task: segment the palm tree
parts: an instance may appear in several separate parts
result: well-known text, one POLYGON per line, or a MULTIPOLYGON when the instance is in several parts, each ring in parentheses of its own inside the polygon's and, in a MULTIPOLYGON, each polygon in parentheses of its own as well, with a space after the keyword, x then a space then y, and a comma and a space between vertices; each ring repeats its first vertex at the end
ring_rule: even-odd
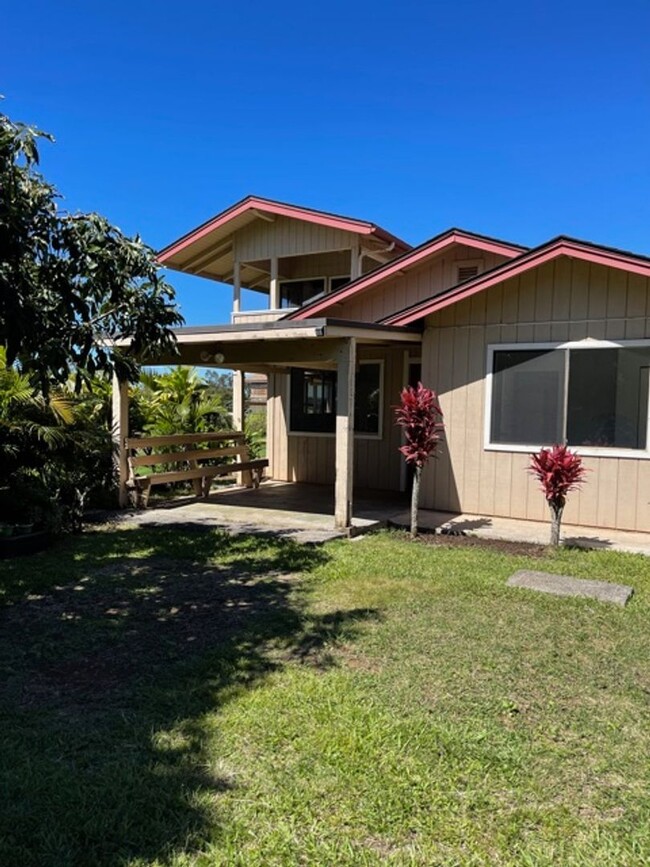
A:
POLYGON ((140 387, 135 390, 134 398, 143 420, 143 429, 147 434, 156 436, 180 433, 200 433, 229 428, 231 423, 230 415, 226 408, 220 395, 214 392, 208 383, 201 378, 195 368, 178 366, 162 373, 143 371, 140 380, 140 387))
POLYGON ((74 423, 73 402, 63 389, 55 389, 46 397, 33 386, 31 380, 14 365, 7 365, 5 348, 0 346, 0 479, 8 467, 15 463, 19 455, 34 449, 40 451, 42 447, 52 449, 63 444, 65 437, 65 426, 74 423))
POLYGON ((79 530, 85 501, 91 491, 102 491, 109 496, 113 485, 113 469, 108 409, 110 405, 110 382, 98 377, 85 383, 80 393, 76 393, 73 383, 51 389, 46 397, 16 365, 7 365, 4 350, 0 347, 0 492, 0 510, 15 518, 21 510, 27 514, 40 513, 40 517, 51 523, 61 519, 70 529, 79 530))

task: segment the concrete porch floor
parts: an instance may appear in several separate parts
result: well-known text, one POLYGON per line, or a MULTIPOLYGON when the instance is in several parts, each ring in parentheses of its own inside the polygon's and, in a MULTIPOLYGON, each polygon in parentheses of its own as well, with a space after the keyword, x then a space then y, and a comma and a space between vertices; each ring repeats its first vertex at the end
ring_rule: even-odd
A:
MULTIPOLYGON (((256 491, 236 487, 218 490, 205 500, 183 497, 151 506, 146 510, 129 514, 124 520, 138 525, 159 525, 190 524, 220 527, 234 533, 273 533, 302 542, 322 542, 345 535, 333 528, 334 497, 333 486, 267 481, 256 491)), ((548 544, 550 523, 505 518, 420 510, 419 521, 421 530, 430 531, 450 530, 454 533, 472 535, 482 538, 548 544)), ((408 528, 410 521, 407 495, 397 492, 360 490, 355 492, 352 535, 359 535, 387 525, 408 528)), ((563 543, 587 548, 617 550, 650 555, 650 533, 644 533, 581 527, 565 524, 561 527, 563 543)))
MULTIPOLYGON (((334 486, 266 481, 257 490, 238 487, 217 490, 204 501, 191 497, 184 497, 153 505, 143 511, 132 513, 125 518, 126 522, 143 525, 180 524, 184 523, 220 527, 234 533, 273 533, 302 542, 321 542, 348 535, 334 529, 334 486)), ((394 514, 404 509, 406 504, 405 495, 393 492, 359 490, 355 494, 354 503, 352 536, 371 531, 387 525, 394 514)))

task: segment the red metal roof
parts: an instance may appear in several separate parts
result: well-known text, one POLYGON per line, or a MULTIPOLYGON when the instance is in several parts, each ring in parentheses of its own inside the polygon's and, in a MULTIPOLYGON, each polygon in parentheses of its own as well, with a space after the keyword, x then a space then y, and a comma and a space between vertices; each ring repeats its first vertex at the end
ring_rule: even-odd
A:
POLYGON ((186 248, 207 235, 217 232, 238 218, 248 214, 254 216, 256 212, 292 218, 363 235, 372 235, 388 243, 393 243, 398 250, 410 250, 410 245, 374 223, 303 207, 255 196, 248 196, 215 216, 161 250, 158 255, 159 262, 163 264, 186 248))

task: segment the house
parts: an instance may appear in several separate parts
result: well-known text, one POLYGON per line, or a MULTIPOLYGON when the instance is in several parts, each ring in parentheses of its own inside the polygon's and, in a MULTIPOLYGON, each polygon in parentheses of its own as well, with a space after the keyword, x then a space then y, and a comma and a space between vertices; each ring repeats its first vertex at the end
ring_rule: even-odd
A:
POLYGON ((232 286, 232 322, 177 330, 182 363, 211 364, 235 370, 235 421, 243 423, 243 372, 267 375, 268 451, 271 478, 335 485, 335 525, 350 525, 354 487, 399 491, 408 485, 392 411, 403 385, 421 380, 438 392, 445 419, 446 443, 438 459, 430 462, 422 479, 423 508, 526 519, 545 519, 546 508, 535 481, 525 470, 531 450, 562 441, 579 450, 591 472, 583 491, 571 497, 564 520, 589 527, 643 530, 650 528, 649 374, 650 368, 650 258, 562 236, 532 248, 452 227, 415 248, 373 223, 250 196, 163 249, 158 257, 163 266, 232 286), (259 298, 253 309, 244 309, 243 296, 259 298))

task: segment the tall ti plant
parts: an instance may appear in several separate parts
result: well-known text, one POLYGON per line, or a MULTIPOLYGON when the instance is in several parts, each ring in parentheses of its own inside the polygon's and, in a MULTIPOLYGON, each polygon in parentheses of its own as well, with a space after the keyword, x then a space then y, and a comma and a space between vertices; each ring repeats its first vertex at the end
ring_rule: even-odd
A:
POLYGON ((560 541, 561 521, 568 493, 579 488, 585 479, 587 470, 583 466, 581 457, 572 451, 565 445, 555 445, 550 449, 543 448, 538 452, 531 455, 531 459, 528 469, 539 481, 551 512, 551 545, 558 546, 560 541))
POLYGON ((400 404, 395 410, 396 422, 403 430, 405 442, 399 449, 404 456, 407 463, 414 470, 411 501, 411 510, 410 531, 413 538, 417 537, 418 527, 418 511, 422 470, 429 458, 435 451, 443 436, 444 426, 442 419, 443 415, 435 392, 419 383, 416 387, 405 387, 400 394, 400 404))

